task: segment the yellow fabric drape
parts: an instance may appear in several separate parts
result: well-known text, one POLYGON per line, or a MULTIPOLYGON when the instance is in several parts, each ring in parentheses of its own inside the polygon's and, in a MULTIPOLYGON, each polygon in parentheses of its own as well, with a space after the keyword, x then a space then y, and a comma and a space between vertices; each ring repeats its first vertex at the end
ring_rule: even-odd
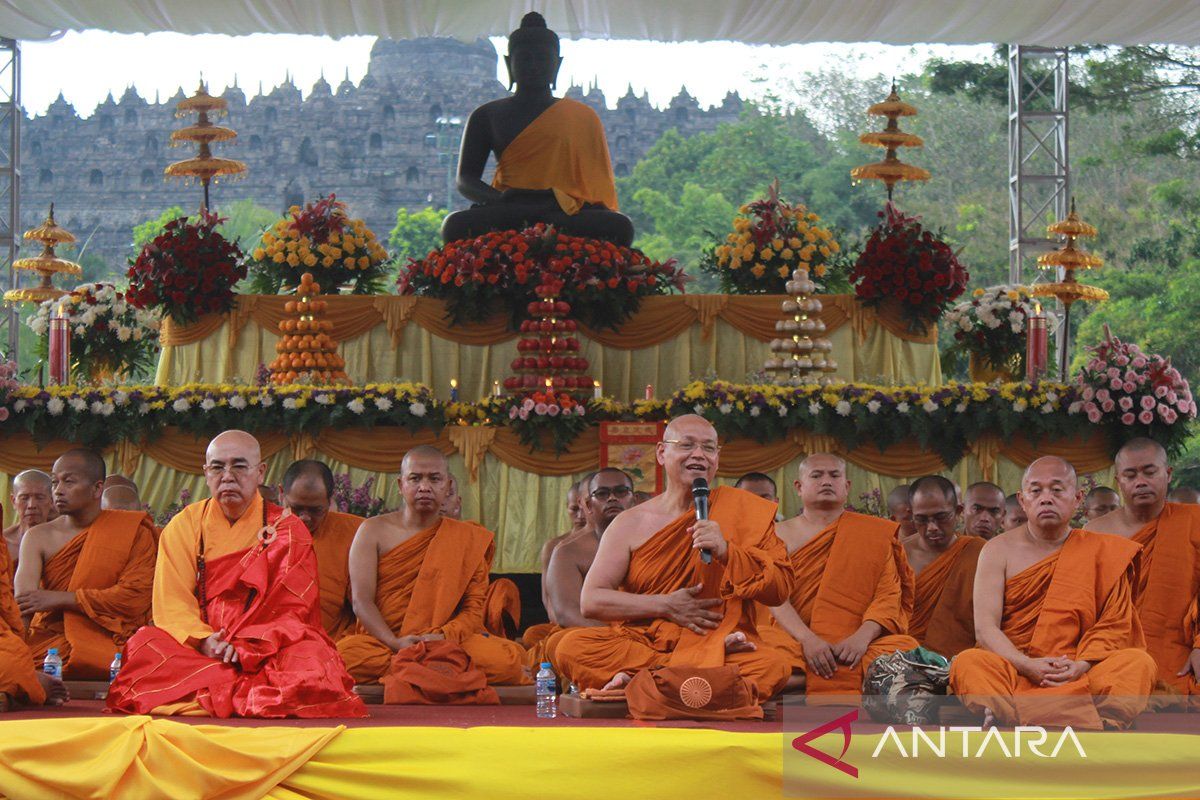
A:
MULTIPOLYGON (((715 370, 722 377, 739 380, 762 367, 781 315, 780 296, 683 295, 646 297, 638 313, 621 325, 619 330, 580 328, 581 355, 591 361, 591 375, 602 382, 606 395, 628 400, 640 398, 646 383, 667 391, 715 370)), ((328 318, 333 322, 340 349, 356 382, 393 380, 399 376, 431 386, 439 397, 447 396, 450 378, 457 379, 462 397, 481 397, 489 392, 492 382, 512 373, 510 362, 517 355, 504 313, 462 325, 451 325, 442 300, 407 296, 330 296, 328 318)), ((268 363, 276 357, 277 327, 287 296, 241 296, 230 315, 209 317, 187 328, 167 324, 155 382, 166 386, 198 381, 250 381, 260 363, 268 363)), ((839 367, 837 378, 935 384, 942 382, 935 336, 914 337, 886 313, 863 308, 851 295, 823 296, 825 321, 839 367)))
POLYGON ((314 757, 344 730, 341 726, 256 728, 248 729, 210 725, 195 725, 144 716, 120 717, 105 716, 0 722, 0 785, 4 796, 24 800, 57 797, 94 798, 219 797, 231 800, 251 800, 262 797, 314 757))

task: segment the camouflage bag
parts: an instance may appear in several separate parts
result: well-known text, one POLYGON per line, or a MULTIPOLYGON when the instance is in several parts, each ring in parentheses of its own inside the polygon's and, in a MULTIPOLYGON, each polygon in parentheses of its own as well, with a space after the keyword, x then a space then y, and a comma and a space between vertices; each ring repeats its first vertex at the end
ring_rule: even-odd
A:
POLYGON ((874 721, 882 723, 914 725, 928 725, 938 722, 939 709, 945 698, 948 686, 949 662, 939 654, 923 647, 907 651, 899 651, 877 657, 864 672, 863 695, 863 706, 874 721))

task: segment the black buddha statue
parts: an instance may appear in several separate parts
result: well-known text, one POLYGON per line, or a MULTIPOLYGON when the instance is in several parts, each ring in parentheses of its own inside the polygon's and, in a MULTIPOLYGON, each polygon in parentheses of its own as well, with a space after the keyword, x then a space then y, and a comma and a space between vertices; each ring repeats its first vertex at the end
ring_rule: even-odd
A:
POLYGON ((475 204, 469 209, 450 214, 442 225, 442 238, 446 242, 477 236, 493 230, 519 229, 542 221, 566 233, 600 239, 629 247, 634 234, 631 220, 619 213, 610 157, 601 120, 589 106, 570 99, 557 99, 552 95, 561 61, 558 35, 548 29, 542 15, 532 12, 523 17, 520 28, 511 34, 506 62, 514 95, 487 103, 471 112, 464 131, 457 174, 457 189, 475 204), (490 152, 496 155, 497 166, 491 186, 481 179, 490 152))

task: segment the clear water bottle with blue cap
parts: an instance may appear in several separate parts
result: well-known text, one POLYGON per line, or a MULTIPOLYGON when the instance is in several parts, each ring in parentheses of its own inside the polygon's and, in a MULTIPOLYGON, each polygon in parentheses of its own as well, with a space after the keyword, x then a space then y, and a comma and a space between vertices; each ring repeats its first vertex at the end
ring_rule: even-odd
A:
POLYGON ((554 719, 557 715, 557 678, 551 667, 550 662, 541 662, 540 667, 536 675, 536 712, 538 718, 547 719, 554 719))
POLYGON ((46 656, 43 662, 43 672, 50 676, 61 680, 63 664, 58 652, 58 648, 50 648, 47 652, 46 656))

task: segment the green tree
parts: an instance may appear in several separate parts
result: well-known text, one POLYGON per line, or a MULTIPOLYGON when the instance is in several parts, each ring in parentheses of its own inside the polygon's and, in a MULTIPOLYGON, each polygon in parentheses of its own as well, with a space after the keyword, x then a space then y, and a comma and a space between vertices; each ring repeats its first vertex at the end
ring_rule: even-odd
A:
POLYGON ((162 211, 158 216, 133 226, 133 248, 135 253, 139 252, 145 245, 161 234, 167 223, 177 218, 185 215, 184 209, 176 204, 162 211))
MULTIPOLYGON (((264 230, 278 220, 280 215, 273 211, 257 204, 252 199, 243 199, 214 210, 224 220, 217 230, 228 239, 235 240, 243 251, 250 251, 258 244, 264 230)), ((159 235, 170 221, 186 214, 182 207, 175 205, 166 209, 156 217, 134 226, 133 231, 133 249, 135 255, 146 244, 159 235)))
POLYGON ((413 211, 403 208, 398 209, 395 224, 388 237, 389 253, 397 262, 404 263, 410 258, 423 258, 431 251, 441 246, 441 224, 447 213, 444 209, 425 208, 413 211))

